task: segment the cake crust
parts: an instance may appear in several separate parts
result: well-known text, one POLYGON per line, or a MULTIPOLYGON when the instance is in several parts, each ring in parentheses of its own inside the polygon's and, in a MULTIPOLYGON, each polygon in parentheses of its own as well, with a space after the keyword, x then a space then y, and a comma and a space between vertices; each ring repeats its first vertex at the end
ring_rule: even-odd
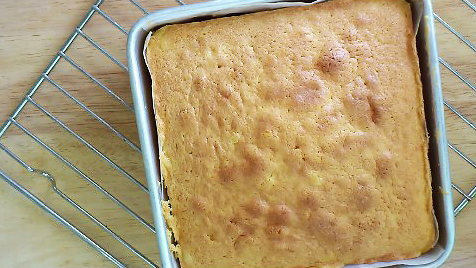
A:
POLYGON ((435 240, 435 227, 432 213, 431 180, 427 154, 428 142, 423 107, 422 89, 409 3, 402 0, 336 0, 306 7, 288 8, 190 23, 165 26, 155 32, 149 42, 146 55, 152 78, 154 107, 160 145, 160 168, 169 199, 162 204, 166 220, 177 244, 171 246, 183 267, 329 267, 417 257, 431 248, 435 240))

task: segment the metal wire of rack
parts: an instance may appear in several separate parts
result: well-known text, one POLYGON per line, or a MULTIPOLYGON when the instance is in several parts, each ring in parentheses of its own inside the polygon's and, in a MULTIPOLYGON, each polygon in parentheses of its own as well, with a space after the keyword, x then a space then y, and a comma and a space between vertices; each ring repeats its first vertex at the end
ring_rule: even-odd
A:
MULTIPOLYGON (((0 128, 0 149, 29 173, 39 175, 49 181, 54 192, 65 202, 73 207, 76 212, 83 215, 107 235, 113 238, 144 264, 154 267, 159 267, 158 261, 150 258, 105 223, 95 216, 72 197, 64 193, 57 185, 57 180, 52 176, 52 172, 35 168, 15 152, 16 148, 10 148, 2 142, 9 130, 13 127, 31 139, 74 172, 78 176, 115 204, 141 225, 143 229, 150 231, 149 235, 153 238, 154 228, 149 219, 143 217, 119 198, 110 192, 95 179, 84 172, 64 156, 64 151, 56 150, 31 130, 26 127, 18 118, 25 112, 25 107, 31 106, 73 137, 86 148, 140 189, 144 194, 148 193, 147 187, 139 180, 105 153, 94 146, 92 141, 85 138, 38 101, 35 98, 44 84, 48 84, 68 98, 78 107, 89 116, 101 124, 124 143, 140 156, 140 149, 136 142, 125 135, 95 111, 93 107, 86 104, 53 78, 51 74, 61 60, 66 62, 107 94, 111 98, 130 112, 134 110, 131 104, 76 61, 67 54, 74 41, 81 37, 91 46, 109 59, 111 64, 115 64, 127 74, 128 68, 123 62, 112 55, 98 42, 84 31, 85 27, 90 23, 93 15, 99 15, 111 25, 127 36, 128 30, 100 7, 106 0, 98 0, 90 9, 86 15, 33 86, 8 119, 0 128)), ((90 235, 49 205, 46 201, 40 198, 10 175, 0 167, 0 177, 15 189, 41 208, 108 259, 119 267, 127 267, 123 256, 119 257, 112 252, 90 235)), ((455 208, 454 212, 457 216, 476 195, 476 185, 467 192, 454 183, 453 188, 461 195, 461 199, 455 208)), ((435 19, 467 46, 476 53, 476 46, 435 12, 435 19)), ((472 90, 476 92, 476 86, 467 79, 454 67, 441 56, 440 63, 472 90)), ((471 129, 476 130, 476 126, 472 121, 445 99, 444 105, 471 129)), ((476 170, 476 163, 454 144, 448 141, 448 147, 476 170)), ((150 12, 135 0, 129 0, 130 4, 144 14, 150 12)), ((476 12, 476 7, 467 0, 460 0, 469 8, 476 12)), ((174 0, 179 4, 186 4, 180 0, 174 0)))
MULTIPOLYGON (((456 204, 454 211, 456 217, 469 203, 476 195, 476 184, 467 192, 460 187, 455 182, 452 185, 455 191, 461 195, 461 200, 456 204)), ((435 12, 434 15, 435 21, 444 27, 448 31, 459 39, 464 45, 475 53, 476 53, 476 46, 466 37, 435 12)), ((439 63, 452 74, 458 78, 462 83, 472 91, 476 92, 476 87, 468 78, 461 74, 459 70, 443 58, 441 51, 440 52, 439 63)), ((476 130, 476 125, 465 114, 460 111, 449 101, 445 97, 444 104, 449 112, 454 114, 472 130, 476 130)), ((448 147, 458 156, 473 168, 476 168, 476 163, 465 153, 450 141, 451 137, 448 137, 448 147)), ((473 12, 476 12, 476 6, 467 0, 461 0, 463 4, 473 12)), ((444 86, 443 89, 445 91, 444 86)))
MULTIPOLYGON (((37 169, 29 164, 5 145, 1 141, 11 127, 16 127, 75 172, 113 202, 150 231, 152 236, 155 231, 153 225, 142 217, 117 197, 111 193, 90 176, 81 170, 59 152, 50 146, 17 120, 27 105, 32 105, 97 155, 147 194, 147 187, 79 134, 64 122, 34 99, 44 83, 48 83, 65 95, 88 114, 107 128, 120 139, 138 153, 141 151, 137 143, 124 135, 111 124, 78 98, 52 78, 51 74, 61 59, 67 62, 128 110, 134 112, 132 105, 113 90, 85 69, 71 57, 67 53, 74 41, 81 37, 127 73, 128 67, 110 53, 84 31, 85 26, 91 21, 93 15, 98 14, 127 36, 128 31, 100 7, 105 0, 98 0, 92 7, 66 42, 6 122, 0 127, 0 149, 22 166, 26 170, 33 174, 38 174, 49 181, 53 190, 57 194, 66 202, 89 219, 106 233, 118 241, 146 264, 153 267, 159 267, 154 262, 95 216, 58 188, 56 179, 47 171, 37 169)), ((102 245, 56 211, 43 200, 39 198, 16 180, 0 169, 0 176, 13 187, 90 245, 113 263, 119 267, 126 267, 125 263, 102 245)), ((130 3, 143 13, 148 14, 147 10, 135 0, 130 0, 130 3)), ((184 1, 176 0, 177 4, 184 4, 184 1)))

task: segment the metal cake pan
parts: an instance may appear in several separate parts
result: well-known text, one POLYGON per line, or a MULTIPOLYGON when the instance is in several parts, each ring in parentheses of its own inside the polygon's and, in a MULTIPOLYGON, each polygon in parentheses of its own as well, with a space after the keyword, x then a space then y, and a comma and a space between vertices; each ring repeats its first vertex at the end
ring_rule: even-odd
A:
MULTIPOLYGON (((283 6, 287 6, 289 2, 274 0, 223 0, 179 6, 158 11, 150 14, 137 21, 129 33, 127 45, 127 54, 131 86, 141 147, 150 196, 156 234, 162 267, 167 268, 177 267, 177 262, 169 249, 166 231, 167 227, 162 213, 161 202, 163 195, 160 184, 160 177, 157 136, 152 99, 151 79, 143 55, 143 50, 146 38, 149 33, 164 25, 240 13, 246 13, 251 11, 273 9, 283 6)), ((451 181, 450 176, 440 75, 431 1, 427 0, 415 0, 411 2, 415 20, 420 21, 416 25, 417 33, 417 45, 423 89, 425 112, 428 130, 430 138, 429 155, 432 178, 432 184, 435 215, 439 230, 439 236, 435 248, 421 256, 406 263, 390 264, 394 267, 438 267, 447 259, 451 252, 454 244, 454 223, 451 181)), ((367 267, 386 266, 391 263, 382 263, 374 265, 348 265, 348 267, 367 267)))

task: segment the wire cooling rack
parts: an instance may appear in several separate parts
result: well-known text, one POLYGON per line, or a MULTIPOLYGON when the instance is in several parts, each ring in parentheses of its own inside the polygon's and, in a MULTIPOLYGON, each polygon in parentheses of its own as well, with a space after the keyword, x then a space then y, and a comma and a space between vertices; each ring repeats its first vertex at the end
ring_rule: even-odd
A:
MULTIPOLYGON (((157 267, 159 263, 151 214, 148 208, 148 191, 143 174, 141 152, 135 127, 132 102, 128 86, 128 76, 124 49, 128 31, 126 30, 136 19, 152 10, 185 3, 180 0, 163 1, 162 5, 148 5, 132 0, 115 1, 107 7, 106 0, 98 0, 93 6, 9 118, 0 129, 0 163, 0 177, 103 255, 118 267, 135 266, 148 266, 157 267), (110 46, 103 34, 106 28, 114 28, 123 45, 110 46), (98 215, 95 205, 108 199, 106 210, 112 213, 98 215), (52 189, 48 191, 38 186, 36 177, 42 177, 49 182, 52 189), (85 166, 81 159, 96 158, 97 165, 85 166), (55 105, 58 101, 69 102, 70 108, 61 110, 55 105), (127 227, 113 225, 119 218, 129 223, 127 227), (84 92, 91 92, 91 86, 97 91, 92 99, 84 92), (79 194, 66 194, 73 188, 82 189, 79 194), (53 136, 45 134, 53 129, 59 133, 53 136), (137 17, 123 16, 135 12, 137 17), (122 146, 119 154, 110 152, 117 152, 117 146, 122 146), (106 139, 107 146, 97 140, 106 139), (137 236, 150 238, 137 240, 137 236)), ((439 59, 442 67, 447 118, 456 117, 465 127, 456 129, 470 130, 469 134, 449 133, 448 145, 453 153, 452 166, 453 187, 455 192, 455 215, 461 212, 476 195, 475 181, 473 174, 476 164, 468 154, 459 149, 459 144, 465 144, 465 140, 458 139, 458 143, 451 142, 452 137, 463 137, 470 140, 476 127, 464 109, 459 109, 453 102, 456 96, 476 91, 476 87, 464 73, 468 72, 449 63, 456 58, 450 55, 450 60, 446 60, 444 51, 439 59), (461 176, 465 182, 463 186, 457 186, 461 176), (466 167, 457 161, 465 162, 466 167)), ((438 38, 449 34, 457 38, 457 45, 466 47, 476 54, 476 46, 441 16, 434 14, 438 25, 444 27, 438 31, 438 38)), ((466 11, 476 12, 476 8, 469 0, 454 1, 464 5, 466 11)))

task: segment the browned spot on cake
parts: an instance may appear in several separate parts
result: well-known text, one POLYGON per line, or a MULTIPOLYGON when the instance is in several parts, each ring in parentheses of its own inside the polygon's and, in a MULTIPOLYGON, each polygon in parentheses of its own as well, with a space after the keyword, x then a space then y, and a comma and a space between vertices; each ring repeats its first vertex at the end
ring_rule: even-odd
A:
POLYGON ((236 178, 238 174, 238 169, 235 164, 225 164, 224 166, 220 166, 218 173, 218 176, 222 182, 228 183, 234 181, 236 178))
POLYGON ((242 250, 245 246, 251 242, 253 242, 253 238, 250 235, 246 234, 242 234, 238 236, 233 243, 234 248, 238 250, 242 250))
POLYGON ((324 211, 323 209, 319 209, 311 213, 309 220, 309 230, 311 235, 319 239, 319 243, 327 244, 331 244, 336 246, 336 250, 342 253, 347 252, 351 249, 352 245, 351 246, 352 239, 351 235, 348 231, 348 227, 350 223, 346 222, 341 219, 336 218, 332 213, 324 211))
POLYGON ((278 206, 274 206, 269 210, 267 218, 268 220, 268 225, 286 225, 290 223, 294 217, 294 212, 285 205, 276 205, 278 206))
POLYGON ((241 224, 241 229, 243 234, 248 235, 253 235, 255 233, 256 227, 248 220, 247 220, 241 224))
POLYGON ((181 109, 183 110, 180 110, 177 117, 179 121, 183 124, 193 124, 193 120, 195 120, 194 116, 193 115, 190 110, 186 109, 181 109))
POLYGON ((269 205, 265 200, 261 199, 256 199, 244 206, 245 211, 252 215, 253 216, 257 217, 266 213, 267 213, 268 209, 269 209, 269 205))
POLYGON ((411 199, 411 194, 409 193, 409 189, 404 189, 397 191, 396 195, 399 200, 404 201, 408 201, 410 197, 411 199))
POLYGON ((232 236, 240 233, 241 232, 240 227, 238 224, 237 218, 232 218, 227 221, 225 221, 225 232, 227 235, 227 237, 232 237, 232 236))
POLYGON ((257 128, 258 132, 264 133, 263 132, 276 129, 278 127, 279 121, 277 118, 272 115, 267 115, 259 118, 257 124, 257 128))
POLYGON ((207 85, 209 81, 205 76, 200 76, 202 77, 198 77, 194 78, 192 85, 192 89, 197 91, 201 91, 204 90, 207 85))
POLYGON ((312 212, 308 221, 308 229, 311 235, 316 236, 322 239, 327 242, 335 243, 337 238, 337 221, 334 215, 321 209, 316 209, 318 210, 312 212))
POLYGON ((380 124, 384 113, 386 109, 385 108, 382 104, 382 102, 380 98, 373 96, 369 96, 367 99, 370 109, 370 117, 373 123, 378 124, 376 125, 380 124))
POLYGON ((348 111, 348 113, 352 121, 358 122, 365 125, 371 124, 380 125, 382 121, 384 114, 388 110, 385 106, 382 97, 378 96, 371 95, 365 84, 363 83, 362 79, 358 78, 352 85, 348 85, 351 89, 350 93, 346 94, 343 100, 344 105, 348 111))
POLYGON ((262 56, 262 62, 264 69, 264 70, 268 72, 267 74, 271 74, 273 73, 272 71, 277 67, 278 63, 278 59, 276 55, 270 54, 264 54, 266 55, 262 56))
POLYGON ((228 161, 220 165, 218 172, 218 176, 222 182, 231 182, 242 178, 253 179, 257 179, 263 176, 267 170, 268 164, 259 148, 258 149, 255 145, 242 142, 238 142, 236 145, 237 151, 240 157, 232 161, 228 161))
POLYGON ((301 205, 306 208, 316 208, 319 204, 318 198, 318 194, 316 191, 308 190, 304 190, 299 194, 299 198, 300 204, 301 205))
POLYGON ((227 122, 225 117, 221 115, 216 115, 216 117, 215 117, 219 128, 222 129, 223 129, 227 126, 227 122))
POLYGON ((243 75, 245 71, 242 66, 235 65, 234 67, 233 65, 233 72, 230 73, 230 75, 235 81, 239 82, 243 82, 245 79, 244 75, 243 75))
POLYGON ((241 120, 235 117, 234 116, 231 120, 230 126, 232 131, 237 131, 241 126, 242 125, 241 120))
POLYGON ((266 234, 269 238, 269 239, 276 240, 281 240, 286 236, 288 232, 285 226, 275 225, 271 225, 273 226, 267 226, 265 230, 266 234))
POLYGON ((263 98, 268 101, 282 101, 289 102, 292 109, 307 109, 311 108, 316 104, 317 104, 322 97, 324 90, 324 85, 322 81, 317 75, 315 70, 309 71, 301 71, 295 74, 301 78, 294 81, 289 80, 281 81, 263 81, 259 94, 263 94, 263 98))
POLYGON ((216 241, 217 239, 217 238, 215 233, 211 233, 207 235, 210 241, 216 241))
POLYGON ((190 201, 193 209, 196 210, 201 211, 205 211, 206 209, 206 200, 204 197, 200 196, 194 196, 196 197, 192 197, 190 201))
POLYGON ((266 162, 262 153, 256 146, 250 144, 246 144, 243 148, 242 154, 244 161, 241 167, 244 176, 248 178, 258 177, 262 175, 265 171, 267 162, 266 162))
POLYGON ((232 93, 232 89, 227 85, 223 85, 219 88, 219 92, 222 97, 226 99, 229 99, 232 93))
POLYGON ((357 210, 362 212, 367 210, 373 206, 374 199, 374 195, 372 190, 373 188, 365 183, 358 183, 356 187, 353 190, 352 194, 349 198, 349 203, 350 205, 354 205, 357 209, 357 210))
POLYGON ((233 216, 235 217, 230 218, 228 222, 227 221, 227 226, 229 226, 230 233, 237 233, 241 234, 250 235, 254 234, 256 228, 253 224, 252 219, 251 219, 237 215, 233 216))
POLYGON ((339 46, 334 46, 324 52, 317 62, 317 65, 322 72, 327 73, 333 73, 342 69, 345 63, 349 58, 349 52, 345 49, 339 46))
POLYGON ((380 154, 376 159, 376 174, 378 178, 382 178, 384 179, 391 178, 393 175, 395 167, 395 163, 393 162, 393 158, 392 153, 387 151, 380 154))
POLYGON ((396 194, 397 198, 401 200, 401 201, 408 202, 408 204, 412 204, 411 203, 415 198, 415 196, 419 196, 417 195, 422 193, 418 193, 415 188, 403 186, 404 187, 400 187, 396 190, 396 194))

